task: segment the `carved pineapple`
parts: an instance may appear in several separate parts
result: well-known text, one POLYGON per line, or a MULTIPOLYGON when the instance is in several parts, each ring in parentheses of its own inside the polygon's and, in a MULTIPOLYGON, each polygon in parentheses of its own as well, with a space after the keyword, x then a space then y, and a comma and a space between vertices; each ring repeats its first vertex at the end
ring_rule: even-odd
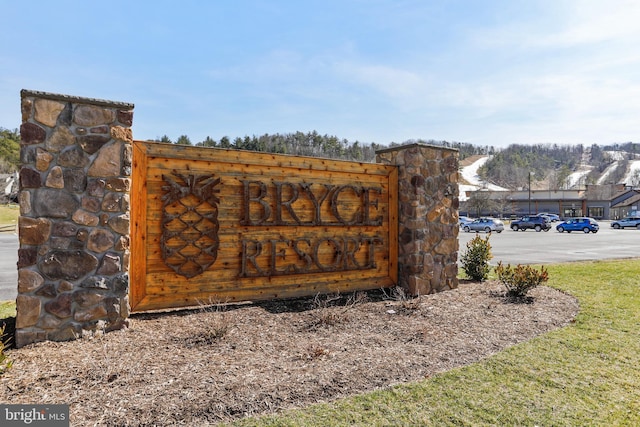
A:
POLYGON ((161 245, 164 262, 178 274, 190 278, 203 273, 215 262, 219 245, 218 232, 219 228, 218 217, 218 205, 220 201, 216 194, 220 191, 216 186, 220 183, 220 179, 209 175, 183 175, 174 171, 174 175, 161 175, 166 185, 162 187, 165 193, 162 197, 163 204, 161 245))

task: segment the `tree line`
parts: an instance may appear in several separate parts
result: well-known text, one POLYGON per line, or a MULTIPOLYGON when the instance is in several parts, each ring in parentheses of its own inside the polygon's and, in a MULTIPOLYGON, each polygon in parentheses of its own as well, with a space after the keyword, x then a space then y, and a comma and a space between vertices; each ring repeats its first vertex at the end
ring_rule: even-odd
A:
MULTIPOLYGON (((390 147, 415 143, 421 143, 458 149, 460 160, 476 155, 488 155, 492 157, 477 171, 483 180, 511 189, 528 188, 530 180, 537 181, 546 179, 549 183, 550 188, 562 188, 570 174, 582 164, 587 164, 593 167, 592 171, 587 177, 587 183, 595 183, 605 169, 617 160, 616 168, 608 172, 607 181, 616 182, 624 176, 630 159, 640 159, 640 144, 631 142, 619 144, 585 146, 581 145, 536 144, 532 145, 513 144, 501 149, 488 145, 481 146, 463 142, 412 139, 399 143, 394 142, 384 145, 373 142, 350 141, 333 135, 321 134, 315 131, 302 132, 267 134, 231 138, 226 135, 217 140, 207 136, 204 140, 193 143, 187 135, 181 135, 174 141, 166 134, 151 141, 194 146, 258 151, 282 154, 332 158, 365 162, 375 162, 376 151, 390 147), (613 158, 609 153, 613 151, 623 152, 623 160, 613 158)), ((0 127, 0 173, 9 173, 17 171, 20 163, 20 135, 18 129, 12 130, 0 127)))
POLYGON ((183 145, 191 145, 203 147, 215 147, 228 149, 247 150, 283 154, 322 157, 369 162, 375 161, 375 152, 385 146, 374 143, 363 143, 357 140, 353 142, 330 135, 322 135, 315 131, 308 132, 299 132, 282 134, 278 133, 272 135, 268 134, 239 137, 232 139, 224 135, 219 141, 208 136, 202 141, 193 144, 188 135, 181 135, 174 142, 166 135, 151 141, 183 145))
POLYGON ((392 142, 387 145, 378 144, 374 142, 364 143, 357 140, 353 142, 333 135, 321 135, 316 130, 309 132, 281 133, 238 137, 231 139, 227 136, 223 136, 219 141, 208 136, 203 140, 194 144, 187 135, 181 135, 175 141, 166 135, 149 141, 183 145, 257 151, 283 154, 333 158, 348 160, 370 162, 375 161, 375 152, 385 148, 416 143, 420 143, 458 149, 460 159, 479 154, 484 155, 495 153, 495 148, 488 146, 479 146, 468 143, 417 139, 411 139, 400 143, 392 142))
MULTIPOLYGON (((491 146, 479 146, 468 143, 417 139, 411 139, 400 143, 392 142, 386 145, 370 142, 352 141, 332 135, 320 134, 316 130, 308 132, 280 133, 248 136, 231 138, 223 135, 218 141, 208 136, 203 140, 195 143, 186 135, 181 135, 173 141, 167 134, 149 141, 194 146, 258 151, 284 154, 331 158, 367 162, 375 162, 375 152, 384 148, 415 143, 423 143, 457 149, 461 160, 474 155, 490 155, 495 153, 496 149, 491 146)), ((11 173, 17 171, 20 163, 20 134, 18 129, 11 130, 0 126, 0 173, 11 173)))

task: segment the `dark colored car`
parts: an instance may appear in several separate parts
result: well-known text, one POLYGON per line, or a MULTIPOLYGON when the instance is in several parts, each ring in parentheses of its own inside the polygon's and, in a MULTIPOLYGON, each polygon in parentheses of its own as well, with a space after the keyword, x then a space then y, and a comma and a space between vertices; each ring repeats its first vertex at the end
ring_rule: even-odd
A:
POLYGON ((611 223, 611 227, 615 228, 613 229, 618 229, 628 227, 634 227, 640 229, 640 216, 629 216, 618 220, 616 220, 611 223))
POLYGON ((585 233, 593 232, 591 233, 597 233, 599 229, 599 224, 593 218, 585 217, 575 217, 577 218, 572 218, 560 223, 556 227, 557 231, 561 232, 567 231, 569 234, 573 231, 582 231, 585 233))
POLYGON ((545 232, 550 230, 551 226, 549 222, 545 217, 541 216, 524 216, 518 220, 512 221, 510 226, 513 231, 524 231, 528 229, 532 229, 538 232, 545 230, 545 232))

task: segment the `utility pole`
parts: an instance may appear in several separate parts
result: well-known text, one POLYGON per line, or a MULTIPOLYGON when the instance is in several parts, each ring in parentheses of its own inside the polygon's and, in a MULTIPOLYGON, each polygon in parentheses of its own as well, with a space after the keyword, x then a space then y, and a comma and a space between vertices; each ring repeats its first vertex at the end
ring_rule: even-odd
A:
POLYGON ((531 214, 531 173, 529 170, 528 177, 528 212, 530 216, 531 214))

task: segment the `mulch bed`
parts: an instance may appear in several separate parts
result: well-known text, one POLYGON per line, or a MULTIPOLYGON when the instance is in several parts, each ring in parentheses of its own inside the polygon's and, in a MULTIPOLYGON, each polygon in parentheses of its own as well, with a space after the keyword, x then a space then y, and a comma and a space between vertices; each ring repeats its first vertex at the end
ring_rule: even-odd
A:
POLYGON ((72 425, 200 425, 301 407, 426 378, 440 372, 478 361, 508 347, 569 323, 579 311, 577 300, 571 296, 547 287, 539 287, 529 292, 532 297, 527 303, 515 303, 504 298, 504 289, 496 282, 462 283, 458 289, 412 299, 395 290, 217 307, 202 307, 196 310, 134 315, 129 329, 92 338, 60 343, 46 342, 7 351, 15 365, 0 378, 0 402, 37 404, 50 403, 70 404, 72 425))

